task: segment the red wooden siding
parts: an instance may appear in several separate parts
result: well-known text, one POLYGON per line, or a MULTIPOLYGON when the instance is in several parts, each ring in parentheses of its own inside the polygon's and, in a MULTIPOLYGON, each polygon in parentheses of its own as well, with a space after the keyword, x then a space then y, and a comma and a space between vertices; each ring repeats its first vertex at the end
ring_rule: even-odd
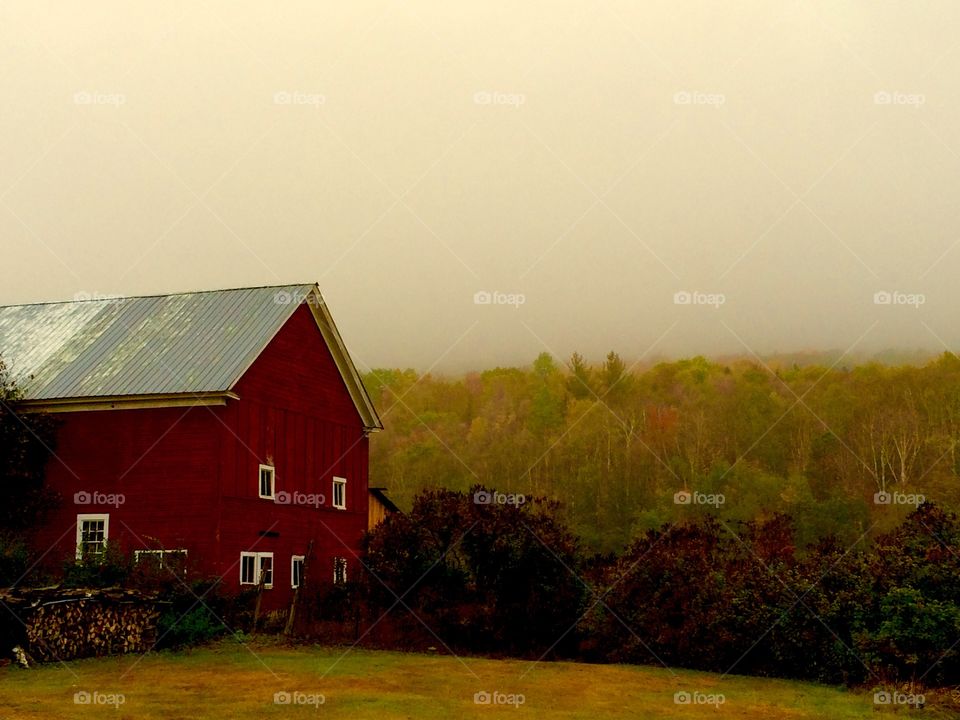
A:
POLYGON ((57 458, 51 460, 47 469, 47 482, 62 494, 62 503, 45 526, 37 530, 36 543, 41 550, 53 548, 46 557, 55 567, 75 553, 75 522, 77 514, 110 513, 109 541, 121 543, 125 550, 155 548, 157 539, 167 548, 189 547, 191 553, 207 555, 214 550, 214 536, 198 532, 198 528, 209 527, 216 502, 218 447, 212 429, 215 420, 206 408, 164 408, 68 413, 57 416, 63 423, 58 435, 57 458), (124 494, 125 502, 118 507, 74 504, 75 493, 124 494))
POLYGON ((204 573, 223 575, 226 588, 239 589, 240 551, 274 552, 274 588, 264 597, 267 610, 290 602, 290 556, 303 554, 312 538, 316 552, 307 569, 306 584, 314 588, 332 581, 334 556, 348 557, 348 575, 355 574, 357 565, 352 558, 367 524, 368 441, 359 415, 311 313, 306 305, 298 308, 233 389, 240 398, 221 407, 148 409, 65 413, 57 453, 79 478, 54 460, 48 471, 49 483, 63 494, 67 502, 37 535, 37 545, 44 549, 60 537, 55 555, 59 561, 73 553, 77 513, 110 512, 110 540, 129 550, 144 547, 138 538, 158 538, 166 548, 185 547, 204 573), (276 491, 325 496, 322 507, 283 505, 258 497, 258 466, 262 463, 276 467, 276 491), (74 491, 124 492, 127 501, 119 508, 76 507, 72 502, 74 491), (332 509, 332 477, 347 478, 346 510, 332 509))

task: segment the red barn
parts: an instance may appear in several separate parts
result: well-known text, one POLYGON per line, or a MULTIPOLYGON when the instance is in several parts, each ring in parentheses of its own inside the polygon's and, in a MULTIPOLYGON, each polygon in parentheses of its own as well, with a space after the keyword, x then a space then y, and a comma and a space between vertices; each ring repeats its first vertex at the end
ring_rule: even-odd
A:
POLYGON ((0 307, 0 355, 26 394, 20 410, 56 413, 61 422, 55 457, 48 463, 47 482, 63 496, 63 503, 44 527, 37 529, 35 542, 48 560, 101 555, 106 543, 151 561, 184 562, 201 573, 221 576, 228 590, 264 583, 264 607, 282 607, 302 580, 312 587, 345 580, 351 573, 361 537, 368 524, 368 435, 383 427, 316 285, 294 285, 165 295, 0 307), (314 547, 304 575, 302 562, 310 546, 314 547))

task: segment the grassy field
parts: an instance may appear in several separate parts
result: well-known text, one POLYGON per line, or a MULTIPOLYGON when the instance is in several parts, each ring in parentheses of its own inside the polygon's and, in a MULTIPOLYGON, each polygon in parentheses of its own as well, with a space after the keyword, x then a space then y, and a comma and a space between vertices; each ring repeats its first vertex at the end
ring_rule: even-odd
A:
POLYGON ((0 717, 47 719, 96 717, 175 720, 183 718, 239 719, 300 717, 361 718, 580 718, 592 720, 611 718, 751 718, 771 720, 782 718, 865 718, 881 716, 955 717, 945 707, 916 711, 875 708, 871 694, 804 683, 681 671, 645 667, 525 662, 359 650, 324 647, 286 647, 263 641, 245 644, 227 642, 191 651, 77 661, 30 670, 0 668, 0 717), (475 694, 489 693, 490 704, 477 704, 475 694), (676 703, 675 693, 686 693, 691 703, 676 703))

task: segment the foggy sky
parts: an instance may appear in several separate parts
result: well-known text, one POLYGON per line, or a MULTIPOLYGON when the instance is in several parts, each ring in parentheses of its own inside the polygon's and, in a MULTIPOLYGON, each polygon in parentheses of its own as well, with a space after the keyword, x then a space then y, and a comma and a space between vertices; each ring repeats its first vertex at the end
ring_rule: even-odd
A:
POLYGON ((0 304, 257 285, 318 281, 360 369, 395 365, 447 371, 528 362, 541 351, 598 358, 613 348, 626 358, 827 349, 867 352, 888 348, 960 348, 957 273, 960 268, 960 57, 957 2, 540 2, 283 2, 48 3, 9 0, 0 5, 0 220, 4 268, 0 304), (489 304, 474 302, 477 292, 497 293, 489 304))

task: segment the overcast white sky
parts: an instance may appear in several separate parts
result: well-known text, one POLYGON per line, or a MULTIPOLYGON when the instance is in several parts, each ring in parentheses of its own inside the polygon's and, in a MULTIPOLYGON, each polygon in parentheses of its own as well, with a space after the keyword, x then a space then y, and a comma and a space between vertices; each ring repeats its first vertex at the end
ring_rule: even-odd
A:
POLYGON ((598 0, 594 2, 262 2, 66 3, 8 0, 0 6, 0 230, 3 246, 2 304, 73 298, 75 294, 142 294, 317 280, 359 365, 457 370, 528 361, 545 349, 565 358, 574 349, 596 359, 613 347, 626 357, 814 349, 959 348, 960 244, 960 3, 949 2, 707 2, 598 0), (500 292, 492 304, 476 304, 477 291, 500 292), (877 292, 895 293, 890 304, 875 303, 877 292))

